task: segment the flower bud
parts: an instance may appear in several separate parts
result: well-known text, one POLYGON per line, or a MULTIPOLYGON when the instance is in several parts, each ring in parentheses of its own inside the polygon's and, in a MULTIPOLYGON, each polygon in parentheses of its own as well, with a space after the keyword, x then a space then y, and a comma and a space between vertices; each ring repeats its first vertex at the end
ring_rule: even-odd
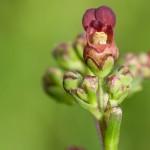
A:
POLYGON ((103 78, 109 74, 115 63, 118 57, 119 51, 118 53, 118 49, 116 46, 114 42, 114 38, 113 29, 115 25, 116 19, 114 12, 108 7, 106 6, 102 6, 96 9, 90 9, 86 11, 83 17, 83 26, 86 32, 86 35, 87 43, 84 49, 84 59, 87 65, 96 76, 100 78, 103 78))
POLYGON ((110 108, 105 114, 105 119, 107 124, 107 126, 111 118, 111 116, 120 118, 121 120, 122 116, 122 111, 120 107, 112 107, 114 108, 110 108))
POLYGON ((133 80, 133 78, 132 74, 129 70, 128 67, 127 67, 122 66, 118 67, 115 75, 110 75, 112 76, 107 77, 106 82, 106 87, 108 92, 109 98, 109 104, 111 107, 119 105, 124 99, 127 95, 128 94, 127 91, 131 88, 131 84, 133 80))
POLYGON ((145 79, 146 79, 150 78, 150 66, 146 65, 142 65, 141 69, 142 73, 142 77, 145 79))
POLYGON ((82 81, 81 86, 85 91, 92 90, 90 91, 96 92, 98 87, 98 81, 97 77, 93 76, 86 75, 86 77, 85 75, 82 81))
POLYGON ((66 72, 64 76, 63 82, 64 90, 65 88, 66 92, 71 93, 75 91, 77 87, 79 87, 81 83, 82 77, 78 72, 71 70, 70 70, 66 72))
POLYGON ((80 106, 88 110, 89 111, 98 119, 100 118, 102 114, 101 115, 100 110, 99 112, 97 105, 98 107, 96 96, 97 85, 96 81, 96 77, 87 76, 86 75, 82 81, 82 76, 78 73, 74 71, 71 70, 65 73, 64 78, 63 82, 64 88, 68 93, 71 93, 71 95, 76 103, 80 106))
POLYGON ((44 89, 49 96, 50 96, 58 102, 70 104, 74 103, 73 102, 73 101, 70 96, 66 94, 64 90, 62 85, 63 79, 63 73, 60 69, 56 68, 49 68, 46 72, 44 77, 43 79, 43 83, 44 89))
POLYGON ((85 90, 79 87, 77 88, 76 89, 76 93, 79 98, 84 101, 88 102, 88 96, 85 90))
POLYGON ((146 53, 143 52, 137 55, 137 56, 140 63, 140 64, 144 65, 148 65, 149 63, 149 55, 146 53))
POLYGON ((81 83, 81 86, 87 94, 88 103, 95 107, 97 107, 98 106, 97 101, 96 94, 98 87, 98 81, 97 77, 93 76, 90 76, 88 75, 84 77, 81 83))
POLYGON ((71 69, 76 70, 83 73, 84 71, 84 67, 81 61, 78 57, 73 47, 72 43, 60 43, 60 44, 56 46, 53 52, 54 56, 59 64, 59 65, 65 69, 68 69, 66 70, 71 69))
POLYGON ((116 75, 113 75, 109 76, 106 80, 106 84, 107 90, 110 96, 110 98, 115 99, 116 99, 120 96, 122 92, 121 90, 122 86, 121 88, 121 82, 120 78, 116 75))
POLYGON ((141 65, 141 69, 140 67, 141 70, 143 79, 147 79, 150 78, 150 59, 149 54, 142 52, 144 53, 140 53, 138 56, 138 59, 141 65))
POLYGON ((116 74, 118 75, 121 81, 122 86, 127 86, 128 88, 131 84, 133 80, 133 76, 128 67, 123 66, 119 66, 121 67, 118 67, 116 72, 118 72, 116 74))
POLYGON ((76 38, 74 45, 76 51, 78 56, 79 56, 82 61, 83 59, 83 51, 86 44, 86 34, 84 33, 80 33, 82 34, 79 34, 76 38))
POLYGON ((128 53, 124 55, 121 60, 120 64, 122 65, 123 63, 123 65, 128 67, 133 75, 134 77, 134 78, 140 75, 141 73, 141 66, 137 56, 132 53, 128 53))
POLYGON ((104 146, 106 150, 117 150, 118 148, 119 139, 120 129, 122 118, 122 112, 121 108, 117 107, 113 107, 108 114, 108 116, 106 116, 107 120, 106 118, 107 122, 106 120, 107 124, 107 128, 104 141, 104 146))
POLYGON ((56 68, 49 68, 46 72, 44 78, 44 84, 47 86, 57 85, 58 86, 62 86, 61 80, 62 82, 63 78, 63 73, 60 69, 56 68))
POLYGON ((100 53, 96 51, 96 50, 92 48, 87 45, 84 50, 84 58, 87 65, 96 76, 100 78, 103 78, 109 74, 112 69, 114 65, 117 60, 118 56, 118 50, 115 44, 116 43, 111 43, 113 44, 110 47, 106 47, 104 51, 100 53))

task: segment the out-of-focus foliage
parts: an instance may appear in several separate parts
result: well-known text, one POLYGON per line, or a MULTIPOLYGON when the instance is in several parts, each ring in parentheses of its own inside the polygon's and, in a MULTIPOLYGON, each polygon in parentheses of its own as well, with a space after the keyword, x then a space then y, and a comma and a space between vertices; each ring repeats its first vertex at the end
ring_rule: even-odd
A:
MULTIPOLYGON (((75 37, 79 32, 83 31, 81 22, 82 16, 86 9, 93 7, 97 7, 104 4, 110 6, 115 12, 117 17, 117 21, 115 29, 115 40, 120 52, 120 56, 125 53, 129 52, 138 53, 142 51, 150 51, 149 40, 150 30, 149 31, 150 22, 149 17, 150 11, 149 6, 150 2, 147 0, 128 0, 124 1, 116 0, 109 1, 89 0, 78 0, 74 1, 66 0, 48 0, 0 0, 0 73, 0 149, 5 150, 62 150, 71 145, 79 145, 89 149, 95 150, 100 149, 100 145, 93 119, 82 109, 75 106, 68 106, 56 103, 47 96, 42 90, 42 78, 43 74, 47 68, 55 65, 51 53, 54 45, 60 42, 73 41, 75 37)), ((149 109, 150 103, 149 99, 150 95, 149 91, 150 81, 147 81, 143 88, 144 90, 126 100, 122 106, 123 112, 123 118, 119 148, 122 150, 134 150, 149 149, 150 127, 149 109)))

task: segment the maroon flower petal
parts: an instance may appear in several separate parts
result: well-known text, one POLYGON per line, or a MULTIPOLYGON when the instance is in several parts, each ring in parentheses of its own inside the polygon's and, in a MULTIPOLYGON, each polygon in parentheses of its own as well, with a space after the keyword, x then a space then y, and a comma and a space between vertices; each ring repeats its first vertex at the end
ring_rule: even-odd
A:
POLYGON ((92 9, 88 9, 85 13, 83 17, 82 22, 84 28, 86 31, 89 25, 90 25, 93 20, 95 20, 95 8, 90 8, 92 9))
POLYGON ((116 18, 115 14, 112 9, 106 6, 102 6, 100 7, 95 10, 95 14, 96 20, 103 20, 106 25, 112 25, 113 29, 116 23, 116 18))
POLYGON ((95 49, 98 53, 102 53, 105 49, 106 47, 110 47, 114 39, 114 37, 113 30, 111 25, 106 25, 108 26, 104 26, 101 30, 97 30, 94 28, 90 28, 90 27, 87 29, 86 34, 87 43, 90 47, 95 49), (108 44, 100 45, 96 45, 91 43, 91 38, 94 36, 92 35, 96 32, 105 32, 106 33, 108 37, 108 41, 109 43, 108 44))
POLYGON ((108 25, 106 26, 101 30, 106 33, 108 37, 108 40, 111 44, 114 39, 114 36, 113 29, 111 25, 108 25))
POLYGON ((103 21, 101 20, 95 20, 91 22, 91 27, 92 27, 98 31, 102 31, 101 30, 104 26, 105 25, 103 21))

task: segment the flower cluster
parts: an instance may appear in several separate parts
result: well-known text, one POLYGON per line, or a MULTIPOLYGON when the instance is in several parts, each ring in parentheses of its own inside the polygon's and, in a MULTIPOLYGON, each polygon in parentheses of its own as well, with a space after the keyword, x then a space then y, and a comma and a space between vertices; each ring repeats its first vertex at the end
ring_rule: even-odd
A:
POLYGON ((83 50, 86 43, 85 33, 82 33, 78 35, 73 43, 70 42, 60 43, 54 47, 53 54, 53 55, 57 62, 59 66, 59 67, 48 68, 44 76, 43 81, 43 86, 46 93, 58 102, 69 104, 73 104, 74 103, 71 97, 66 93, 65 92, 63 86, 63 77, 66 70, 72 69, 78 71, 83 75, 87 74, 85 73, 90 73, 90 71, 83 63, 83 50))
POLYGON ((129 93, 127 93, 131 87, 131 84, 133 80, 133 76, 128 67, 122 66, 121 66, 117 68, 115 73, 114 74, 109 76, 106 80, 106 84, 107 90, 109 94, 109 104, 110 106, 114 106, 120 104, 125 97, 129 93))
POLYGON ((121 57, 120 64, 122 64, 128 67, 133 75, 134 79, 132 85, 132 87, 129 94, 131 95, 138 91, 142 90, 142 85, 143 81, 144 81, 150 78, 150 53, 147 53, 143 52, 138 54, 129 53, 125 54, 122 58, 121 57))
MULTIPOLYGON (((101 132, 101 141, 104 149, 109 150, 117 150, 118 146, 119 138, 119 134, 122 117, 122 111, 119 106, 124 100, 128 95, 131 95, 138 91, 142 89, 142 82, 146 79, 150 78, 150 54, 145 53, 141 53, 137 55, 131 54, 133 53, 128 53, 122 57, 123 58, 119 61, 119 65, 116 70, 114 66, 119 56, 119 52, 114 40, 114 29, 116 22, 116 18, 115 14, 112 9, 106 6, 102 6, 97 8, 88 9, 83 16, 82 22, 85 33, 79 34, 73 43, 68 42, 59 44, 54 48, 53 55, 58 63, 60 68, 51 68, 47 70, 44 76, 43 84, 45 90, 50 96, 54 98, 59 102, 70 104, 74 104, 75 102, 80 106, 89 111, 95 118, 101 132)), ((83 148, 73 148, 73 147, 69 150, 81 149, 83 148)))
POLYGON ((98 78, 94 76, 87 75, 83 77, 82 76, 82 75, 75 71, 71 70, 70 70, 65 73, 63 83, 65 91, 71 94, 78 105, 88 110, 95 115, 95 116, 98 120, 100 116, 100 114, 98 110, 98 105, 97 101, 96 94, 98 87, 98 78))
POLYGON ((141 53, 140 53, 136 55, 132 53, 128 53, 123 56, 121 60, 121 63, 125 64, 124 65, 129 67, 134 77, 136 77, 140 75, 141 75, 143 79, 147 79, 150 78, 150 56, 149 52, 148 54, 143 52, 141 53))
POLYGON ((118 57, 119 52, 114 41, 114 37, 113 28, 115 27, 116 19, 115 15, 111 8, 110 8, 106 6, 101 6, 101 7, 94 9, 88 9, 84 14, 82 23, 84 28, 86 32, 86 35, 87 43, 84 49, 84 58, 86 63, 95 75, 100 77, 104 77, 108 75, 115 63, 118 57), (93 66, 97 67, 98 68, 96 72, 94 68, 93 70, 93 66), (109 68, 105 66, 109 65, 109 68))

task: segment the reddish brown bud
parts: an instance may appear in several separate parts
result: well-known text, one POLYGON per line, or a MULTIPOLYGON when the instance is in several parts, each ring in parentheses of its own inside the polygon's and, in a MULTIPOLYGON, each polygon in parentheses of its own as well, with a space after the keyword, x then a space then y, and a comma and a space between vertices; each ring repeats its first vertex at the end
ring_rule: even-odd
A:
POLYGON ((104 64, 106 59, 109 57, 112 57, 114 59, 114 63, 116 62, 119 54, 118 49, 115 44, 114 42, 110 47, 108 47, 101 53, 99 53, 87 45, 86 46, 84 50, 84 58, 86 63, 89 57, 90 58, 95 62, 95 63, 100 70, 102 70, 104 64))

